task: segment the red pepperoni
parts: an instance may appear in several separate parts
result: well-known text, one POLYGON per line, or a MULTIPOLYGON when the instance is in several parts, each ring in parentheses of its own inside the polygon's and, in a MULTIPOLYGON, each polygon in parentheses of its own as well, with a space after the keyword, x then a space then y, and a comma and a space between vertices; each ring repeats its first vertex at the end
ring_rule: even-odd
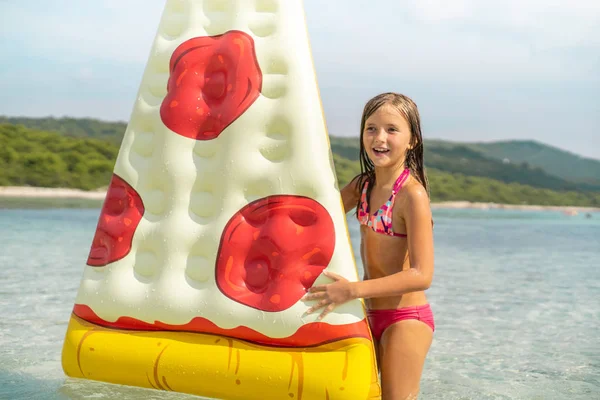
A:
POLYGON ((216 263, 216 278, 219 289, 228 297, 238 302, 260 310, 273 312, 285 310, 297 302, 330 262, 335 247, 335 234, 333 222, 329 214, 322 205, 310 198, 288 195, 276 195, 257 200, 244 207, 231 218, 223 232, 216 263))
POLYGON ((88 265, 96 267, 103 266, 121 259, 127 255, 131 249, 133 235, 145 211, 141 197, 128 183, 114 173, 103 205, 87 262, 88 265))
POLYGON ((210 140, 218 137, 221 132, 247 110, 260 94, 262 83, 262 75, 256 58, 253 39, 244 32, 230 31, 222 35, 207 37, 198 37, 187 40, 176 49, 170 60, 170 75, 167 87, 168 92, 161 106, 160 113, 163 123, 170 129, 180 135, 197 140, 210 140))

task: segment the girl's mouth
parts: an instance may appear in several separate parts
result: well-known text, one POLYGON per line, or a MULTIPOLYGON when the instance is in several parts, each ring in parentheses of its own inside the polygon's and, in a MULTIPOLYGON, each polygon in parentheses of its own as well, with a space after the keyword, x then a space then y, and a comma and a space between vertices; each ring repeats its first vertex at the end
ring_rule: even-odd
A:
POLYGON ((377 155, 382 155, 387 153, 391 150, 384 148, 372 148, 373 152, 377 155))

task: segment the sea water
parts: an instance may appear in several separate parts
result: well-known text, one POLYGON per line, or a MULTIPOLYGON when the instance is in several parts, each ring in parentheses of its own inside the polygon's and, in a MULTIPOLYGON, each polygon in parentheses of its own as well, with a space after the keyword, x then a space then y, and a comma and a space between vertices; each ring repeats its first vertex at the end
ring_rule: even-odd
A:
MULTIPOLYGON (((557 212, 490 210, 435 210, 435 278, 428 294, 436 319, 436 333, 424 368, 420 399, 600 399, 600 214, 568 216, 557 212)), ((0 210, 0 399, 193 399, 198 397, 68 378, 63 375, 60 362, 62 343, 96 225, 99 209, 0 210)), ((349 216, 349 228, 360 271, 358 224, 349 216)))

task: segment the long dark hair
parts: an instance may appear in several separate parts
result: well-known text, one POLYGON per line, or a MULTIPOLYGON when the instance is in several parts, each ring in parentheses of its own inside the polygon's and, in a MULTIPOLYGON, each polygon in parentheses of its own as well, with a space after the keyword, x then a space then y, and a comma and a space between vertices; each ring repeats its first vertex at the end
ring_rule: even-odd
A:
MULTIPOLYGON (((369 201, 371 192, 375 182, 375 171, 373 162, 369 159, 363 142, 363 138, 366 120, 383 105, 388 104, 396 108, 404 117, 410 126, 411 134, 410 149, 406 152, 405 167, 409 169, 411 174, 422 184, 429 196, 429 185, 424 166, 423 143, 419 112, 417 106, 411 98, 401 94, 388 92, 380 94, 369 100, 364 107, 360 128, 360 158, 361 172, 358 176, 357 185, 357 190, 362 190, 365 182, 369 182, 367 193, 367 202, 369 201)), ((360 197, 357 206, 357 211, 360 206, 360 197)))

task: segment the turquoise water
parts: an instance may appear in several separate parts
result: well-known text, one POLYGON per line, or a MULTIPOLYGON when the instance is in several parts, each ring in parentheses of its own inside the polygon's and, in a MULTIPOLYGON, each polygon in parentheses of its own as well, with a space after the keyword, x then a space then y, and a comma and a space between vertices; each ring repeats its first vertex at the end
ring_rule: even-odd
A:
MULTIPOLYGON (((426 363, 422 383, 421 399, 600 399, 600 212, 587 219, 582 215, 571 217, 555 212, 543 212, 456 210, 435 210, 436 273, 429 297, 436 316, 436 336, 426 363)), ((65 378, 60 365, 60 354, 67 323, 96 224, 99 209, 71 209, 21 210, 0 210, 0 399, 190 399, 198 397, 65 378)), ((350 218, 350 229, 354 247, 358 251, 358 225, 350 218)))

